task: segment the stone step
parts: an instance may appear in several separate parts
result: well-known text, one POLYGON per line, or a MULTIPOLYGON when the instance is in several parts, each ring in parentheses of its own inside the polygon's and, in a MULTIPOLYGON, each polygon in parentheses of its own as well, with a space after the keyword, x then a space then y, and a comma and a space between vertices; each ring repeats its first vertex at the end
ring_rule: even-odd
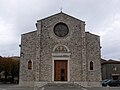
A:
POLYGON ((81 88, 83 87, 78 84, 72 83, 49 83, 45 85, 44 88, 81 88))

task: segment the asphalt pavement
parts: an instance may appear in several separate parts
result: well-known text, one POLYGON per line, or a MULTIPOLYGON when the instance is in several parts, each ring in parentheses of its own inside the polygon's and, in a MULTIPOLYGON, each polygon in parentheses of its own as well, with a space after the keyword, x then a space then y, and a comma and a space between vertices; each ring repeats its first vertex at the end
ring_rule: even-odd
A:
POLYGON ((87 88, 83 87, 79 88, 71 88, 57 87, 44 87, 40 88, 28 87, 21 87, 18 85, 5 85, 7 84, 3 85, 4 84, 0 85, 0 90, 120 90, 120 87, 93 87, 87 88))

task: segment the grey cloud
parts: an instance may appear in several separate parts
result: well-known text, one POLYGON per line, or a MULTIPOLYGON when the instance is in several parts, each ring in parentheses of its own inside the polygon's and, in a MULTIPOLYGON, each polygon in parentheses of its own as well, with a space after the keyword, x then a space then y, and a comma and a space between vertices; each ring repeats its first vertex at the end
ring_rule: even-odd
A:
MULTIPOLYGON (((102 52, 102 56, 106 56, 107 58, 111 58, 111 57, 115 58, 119 58, 120 54, 119 55, 120 50, 118 49, 120 44, 119 43, 120 40, 118 34, 116 33, 120 33, 119 28, 120 30, 119 26, 118 28, 113 28, 112 25, 114 20, 114 16, 117 14, 120 15, 120 10, 119 12, 120 6, 120 1, 118 0, 108 1, 110 0, 31 0, 27 1, 23 0, 1 0, 0 3, 1 3, 0 8, 0 18, 4 19, 5 22, 12 23, 14 27, 14 30, 11 30, 11 32, 15 31, 15 35, 12 36, 18 41, 14 41, 10 44, 6 44, 4 48, 0 48, 0 52, 1 50, 6 53, 3 54, 6 55, 11 55, 12 52, 14 56, 15 55, 19 55, 19 49, 18 45, 20 44, 20 35, 26 32, 36 30, 36 26, 35 25, 36 21, 41 19, 59 12, 61 7, 63 8, 63 12, 67 13, 80 19, 86 21, 86 31, 89 31, 93 33, 97 34, 101 36, 101 44, 103 47, 102 52), (112 27, 113 29, 117 29, 117 32, 112 33, 112 32, 107 33, 104 35, 99 34, 102 32, 106 32, 108 27, 112 27), (109 38, 114 37, 114 36, 118 36, 113 41, 109 40, 109 38), (118 45, 114 47, 112 43, 111 45, 111 41, 113 44, 113 42, 117 44, 118 45), (11 52, 7 52, 10 50, 11 50, 11 52)), ((0 45, 4 45, 2 44, 0 43, 0 45)))

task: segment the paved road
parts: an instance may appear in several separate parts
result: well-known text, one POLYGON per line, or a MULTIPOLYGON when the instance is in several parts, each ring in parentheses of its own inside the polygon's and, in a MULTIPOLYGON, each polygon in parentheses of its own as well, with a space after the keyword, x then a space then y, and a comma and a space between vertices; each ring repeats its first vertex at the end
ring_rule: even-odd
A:
POLYGON ((21 87, 18 85, 6 84, 0 84, 0 90, 35 90, 33 88, 29 87, 21 87))
POLYGON ((79 88, 74 89, 76 88, 64 88, 60 87, 62 88, 55 87, 47 88, 49 87, 43 88, 37 88, 37 89, 30 87, 20 87, 17 85, 0 85, 0 90, 120 90, 120 87, 107 87, 93 88, 84 88, 82 87, 78 89, 79 88))
POLYGON ((55 87, 57 88, 43 88, 40 90, 89 90, 85 88, 83 88, 79 89, 81 88, 59 88, 55 87))
POLYGON ((44 89, 41 90, 119 90, 120 90, 120 87, 109 87, 111 88, 105 87, 100 87, 98 88, 87 88, 75 89, 71 88, 71 89, 70 88, 68 89, 56 88, 52 88, 46 89, 48 88, 44 89))
POLYGON ((32 88, 9 88, 5 87, 7 88, 0 88, 0 90, 35 90, 32 88))
POLYGON ((90 88, 87 90, 120 90, 120 87, 102 87, 100 88, 90 88))
MULTIPOLYGON (((58 88, 53 88, 49 89, 37 89, 38 90, 120 90, 120 88, 90 88, 84 89, 86 88, 76 89, 69 89, 71 88, 67 89, 64 89, 60 88, 62 89, 58 88)), ((33 88, 9 88, 5 87, 7 88, 0 88, 0 90, 37 90, 33 88)))

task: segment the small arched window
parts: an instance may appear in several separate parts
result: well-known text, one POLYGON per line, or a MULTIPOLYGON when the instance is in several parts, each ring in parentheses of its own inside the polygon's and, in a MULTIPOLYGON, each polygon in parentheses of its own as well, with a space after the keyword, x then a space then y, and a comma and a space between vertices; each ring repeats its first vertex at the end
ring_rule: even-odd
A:
POLYGON ((90 70, 93 70, 93 62, 91 60, 90 65, 90 70))
POLYGON ((28 62, 28 69, 31 70, 32 68, 32 61, 30 59, 28 62))

